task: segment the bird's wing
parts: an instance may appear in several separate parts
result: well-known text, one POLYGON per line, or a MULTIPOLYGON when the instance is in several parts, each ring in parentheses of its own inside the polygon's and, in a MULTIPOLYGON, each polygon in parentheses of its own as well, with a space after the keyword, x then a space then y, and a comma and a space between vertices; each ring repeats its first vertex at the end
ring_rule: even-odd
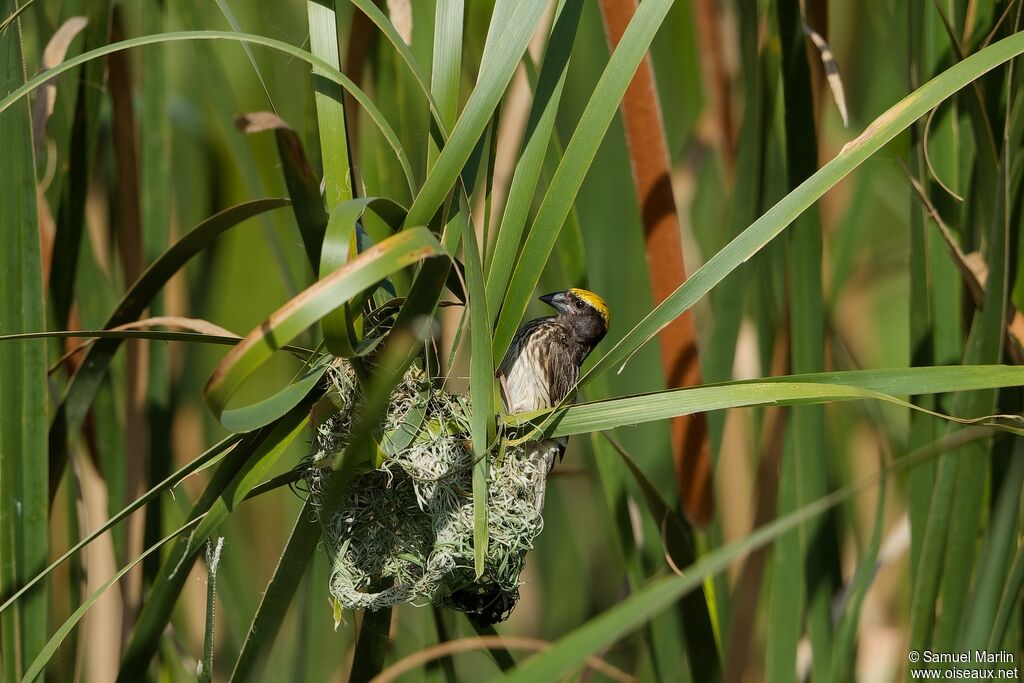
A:
POLYGON ((543 362, 543 368, 549 389, 549 398, 552 406, 557 404, 571 394, 579 377, 579 369, 568 348, 563 344, 551 344, 543 362))

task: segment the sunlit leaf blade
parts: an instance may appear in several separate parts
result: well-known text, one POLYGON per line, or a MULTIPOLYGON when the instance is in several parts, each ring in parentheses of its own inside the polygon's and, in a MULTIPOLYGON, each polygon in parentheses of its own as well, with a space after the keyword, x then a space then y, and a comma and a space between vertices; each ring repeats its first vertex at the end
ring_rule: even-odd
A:
MULTIPOLYGON (((268 359, 281 344, 288 343, 304 330, 364 290, 401 269, 444 252, 427 228, 411 228, 403 231, 376 245, 307 289, 280 308, 266 321, 252 332, 223 359, 207 384, 204 396, 215 417, 232 431, 248 431, 259 427, 276 418, 282 405, 265 404, 265 409, 246 411, 245 407, 227 410, 227 403, 245 380, 268 359)), ((298 383, 308 388, 315 382, 312 371, 298 383)))
MULTIPOLYGON (((966 367, 912 368, 883 371, 852 371, 792 376, 680 389, 586 403, 556 409, 544 431, 547 436, 566 436, 666 419, 680 414, 755 405, 796 405, 851 400, 875 399, 910 407, 907 403, 895 397, 915 394, 981 390, 1024 385, 1024 368, 1012 366, 971 366, 966 367)), ((504 416, 503 420, 509 425, 540 424, 549 411, 504 416)))
MULTIPOLYGON (((328 79, 328 75, 314 67, 313 76, 318 127, 325 184, 325 195, 328 212, 354 196, 354 190, 345 117, 343 89, 328 79)), ((307 7, 311 53, 331 65, 336 70, 340 69, 335 11, 317 0, 307 0, 307 7)))
MULTIPOLYGON (((429 94, 437 104, 437 120, 431 125, 443 127, 431 136, 428 141, 427 168, 429 174, 440 152, 440 147, 434 135, 440 135, 446 138, 448 133, 454 126, 458 113, 462 59, 464 12, 464 0, 441 0, 436 4, 435 13, 434 38, 429 94)), ((359 0, 360 3, 369 4, 364 0, 359 0)))

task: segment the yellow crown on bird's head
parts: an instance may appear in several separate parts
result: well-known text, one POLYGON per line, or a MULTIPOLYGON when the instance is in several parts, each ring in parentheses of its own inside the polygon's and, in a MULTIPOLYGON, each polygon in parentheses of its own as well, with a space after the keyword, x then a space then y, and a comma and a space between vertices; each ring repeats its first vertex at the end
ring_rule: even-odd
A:
POLYGON ((590 291, 578 288, 572 288, 567 291, 599 312, 603 319, 607 329, 610 325, 610 309, 604 300, 598 295, 590 291))

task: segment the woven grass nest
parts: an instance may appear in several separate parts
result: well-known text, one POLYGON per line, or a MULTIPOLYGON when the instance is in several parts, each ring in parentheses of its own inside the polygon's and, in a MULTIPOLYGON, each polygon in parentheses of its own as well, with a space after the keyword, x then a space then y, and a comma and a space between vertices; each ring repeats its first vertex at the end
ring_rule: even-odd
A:
POLYGON ((498 456, 492 456, 488 484, 488 545, 483 576, 476 578, 473 548, 472 455, 469 437, 469 399, 435 387, 421 370, 411 367, 391 396, 387 415, 376 437, 384 457, 379 467, 354 477, 337 509, 320 507, 331 457, 345 449, 361 401, 352 370, 344 364, 330 370, 329 410, 314 411, 315 437, 305 476, 323 528, 323 543, 331 562, 330 593, 344 608, 374 610, 404 602, 420 605, 432 604, 464 611, 481 625, 506 619, 518 599, 520 578, 526 555, 543 526, 541 511, 548 466, 521 447, 509 446, 498 456))

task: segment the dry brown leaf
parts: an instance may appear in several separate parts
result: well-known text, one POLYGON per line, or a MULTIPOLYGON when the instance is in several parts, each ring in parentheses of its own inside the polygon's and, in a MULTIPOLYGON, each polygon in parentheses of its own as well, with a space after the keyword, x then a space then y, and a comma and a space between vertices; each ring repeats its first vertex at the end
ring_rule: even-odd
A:
MULTIPOLYGON (((47 43, 42 56, 41 71, 47 70, 59 65, 64 59, 71 42, 87 25, 87 19, 81 15, 70 18, 62 24, 47 43)), ((32 112, 32 127, 36 158, 41 157, 42 145, 46 124, 54 109, 56 98, 56 79, 50 79, 40 90, 36 98, 32 112)))

